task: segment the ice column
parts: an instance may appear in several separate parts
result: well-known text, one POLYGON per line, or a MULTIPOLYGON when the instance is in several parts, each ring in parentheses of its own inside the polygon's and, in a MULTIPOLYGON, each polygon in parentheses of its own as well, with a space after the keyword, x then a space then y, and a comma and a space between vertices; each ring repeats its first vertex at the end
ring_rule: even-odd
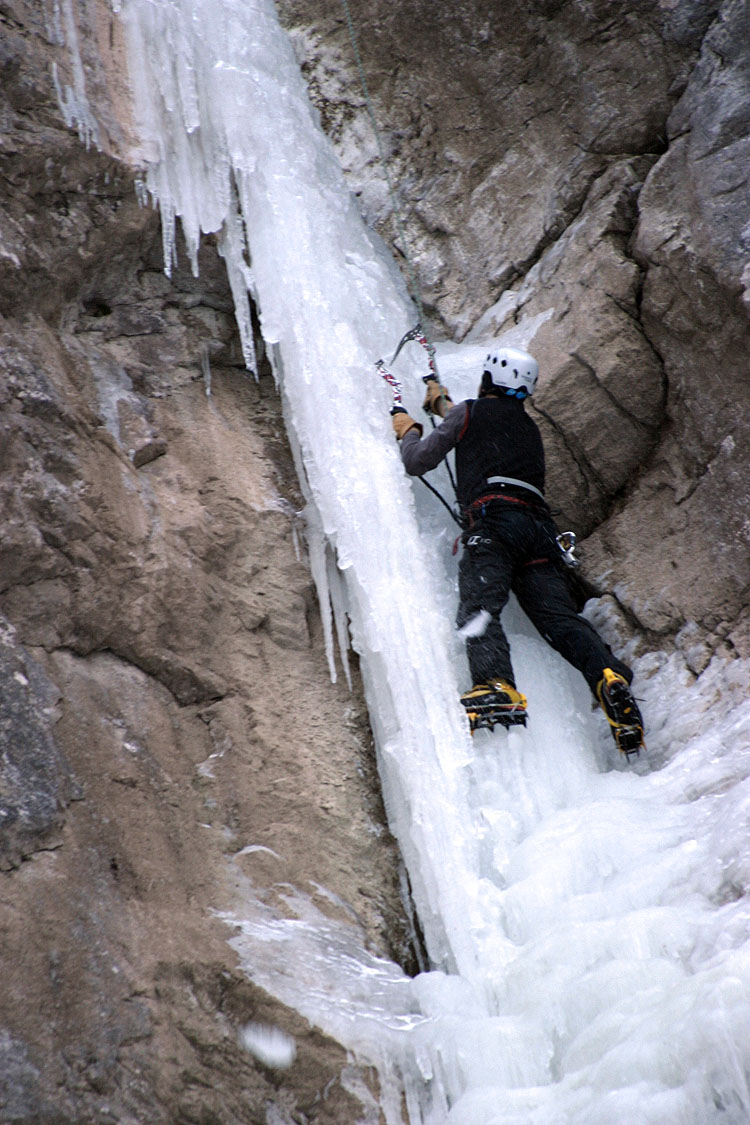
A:
MULTIPOLYGON (((475 956, 469 928, 477 905, 472 842, 459 821, 468 737, 456 700, 458 690, 451 652, 450 620, 441 609, 441 569, 432 545, 419 535, 410 485, 405 479, 388 422, 389 398, 372 364, 407 327, 413 315, 400 278, 388 256, 365 227, 311 106, 291 47, 268 0, 124 0, 120 11, 126 26, 139 122, 147 154, 146 186, 162 211, 166 262, 172 262, 177 215, 194 264, 201 232, 218 232, 237 300, 246 356, 253 356, 246 291, 258 302, 262 332, 283 394, 286 418, 314 514, 343 574, 354 643, 362 656, 368 699, 387 776, 387 798, 409 865, 434 962, 473 974, 475 956)), ((419 409, 421 382, 413 377, 412 407, 419 409)))

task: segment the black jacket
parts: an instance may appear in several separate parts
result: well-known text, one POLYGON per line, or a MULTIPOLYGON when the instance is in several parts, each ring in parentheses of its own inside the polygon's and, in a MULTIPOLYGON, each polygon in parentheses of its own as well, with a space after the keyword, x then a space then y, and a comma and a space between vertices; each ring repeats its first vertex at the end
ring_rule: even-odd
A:
POLYGON ((451 409, 442 423, 422 439, 414 428, 405 435, 401 443, 401 454, 407 473, 419 476, 436 467, 452 448, 456 449, 457 500, 464 511, 479 496, 505 491, 510 494, 523 495, 523 490, 489 483, 488 478, 503 477, 523 482, 543 493, 545 480, 544 450, 540 433, 534 421, 527 415, 522 401, 509 396, 498 397, 493 395, 474 400, 466 400, 451 409))

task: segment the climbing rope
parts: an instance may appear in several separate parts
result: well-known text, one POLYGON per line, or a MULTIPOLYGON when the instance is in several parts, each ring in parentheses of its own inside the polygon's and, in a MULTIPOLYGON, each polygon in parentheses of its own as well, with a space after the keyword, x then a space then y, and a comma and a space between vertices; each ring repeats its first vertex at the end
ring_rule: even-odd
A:
POLYGON ((380 132, 375 115, 355 31, 348 0, 342 0, 350 39, 363 92, 368 114, 376 141, 380 163, 382 167, 392 206, 398 237, 402 246, 407 269, 407 286, 418 311, 419 321, 426 338, 435 378, 440 382, 433 346, 424 327, 425 321, 420 289, 408 244, 397 194, 390 173, 380 132))

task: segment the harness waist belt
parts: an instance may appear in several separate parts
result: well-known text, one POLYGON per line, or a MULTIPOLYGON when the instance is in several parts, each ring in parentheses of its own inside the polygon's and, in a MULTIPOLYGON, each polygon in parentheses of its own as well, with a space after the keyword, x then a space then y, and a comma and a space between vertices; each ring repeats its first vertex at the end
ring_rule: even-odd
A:
POLYGON ((545 498, 542 492, 534 486, 524 481, 513 478, 509 478, 501 476, 493 476, 486 479, 488 484, 505 484, 521 488, 529 491, 533 493, 545 502, 545 498))

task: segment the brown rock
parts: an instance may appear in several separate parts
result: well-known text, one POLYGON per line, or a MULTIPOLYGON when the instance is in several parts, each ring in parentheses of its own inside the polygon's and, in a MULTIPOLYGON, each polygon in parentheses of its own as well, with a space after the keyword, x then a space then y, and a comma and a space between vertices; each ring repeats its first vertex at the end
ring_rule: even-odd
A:
MULTIPOLYGON (((202 245, 198 279, 181 266, 165 278, 156 216, 136 201, 132 172, 118 157, 132 144, 120 23, 103 0, 81 0, 76 9, 92 117, 75 111, 66 91, 76 84, 61 37, 32 0, 7 0, 0 6, 4 205, 0 219, 0 503, 0 607, 15 631, 3 633, 0 797, 13 823, 2 832, 4 989, 0 1004, 0 1106, 11 1120, 265 1121, 267 1104, 303 1123, 350 1125, 360 1111, 348 1089, 345 1051, 246 979, 213 912, 241 908, 236 885, 250 878, 269 906, 284 913, 283 881, 375 951, 407 959, 394 846, 385 829, 362 694, 329 682, 309 570, 297 550, 300 500, 284 438, 278 399, 267 370, 253 383, 244 372, 223 265, 210 238, 202 245), (296 1038, 298 1062, 282 1075, 239 1049, 236 1031, 250 1020, 278 1026, 296 1038), (69 123, 65 130, 50 73, 54 61, 69 123)), ((748 493, 747 10, 740 0, 578 5, 548 0, 503 9, 480 0, 444 7, 350 1, 376 112, 402 196, 409 246, 433 320, 456 337, 482 329, 530 331, 544 370, 537 404, 547 434, 551 494, 580 529, 598 528, 585 546, 589 572, 648 642, 675 640, 698 675, 714 649, 748 655, 748 527, 740 499, 748 493)), ((393 218, 338 2, 281 0, 318 107, 368 218, 393 243, 393 218)))
MULTIPOLYGON (((0 605, 9 624, 0 646, 0 868, 4 882, 2 932, 4 984, 0 1008, 0 1116, 22 1121, 265 1122, 268 1104, 301 1122, 347 1125, 359 1115, 345 1050, 246 979, 217 912, 242 911, 237 871, 284 917, 290 910, 274 887, 282 878, 348 930, 354 945, 407 959, 395 846, 385 827, 361 687, 331 684, 303 537, 302 506, 283 429, 279 399, 268 369, 255 381, 244 371, 224 268, 209 238, 201 250, 198 280, 181 264, 164 277, 157 215, 137 204, 132 171, 63 128, 50 78, 50 63, 64 54, 40 30, 36 4, 2 6, 6 75, 1 164, 7 188, 0 266, 0 504, 0 605), (295 1038, 297 1059, 286 1072, 266 1067, 238 1044, 238 1028, 252 1020, 279 1027, 295 1038), (251 857, 273 853, 280 859, 264 867, 251 857)), ((113 18, 93 2, 79 6, 82 37, 89 17, 113 18)), ((95 96, 98 82, 95 43, 84 42, 95 96)))
POLYGON ((628 481, 656 444, 663 412, 664 387, 661 364, 640 325, 638 309, 642 274, 628 252, 629 236, 635 222, 638 193, 652 159, 644 157, 615 163, 592 187, 579 217, 531 269, 519 290, 507 292, 499 304, 482 317, 469 338, 511 330, 526 336, 542 367, 539 388, 531 403, 543 429, 549 458, 548 491, 553 505, 562 509, 564 521, 574 523, 583 534, 604 516, 613 497, 628 481))
POLYGON ((701 58, 669 123, 673 144, 648 176, 643 192, 634 252, 646 272, 642 308, 643 325, 664 362, 668 391, 661 442, 639 487, 627 506, 609 521, 590 545, 592 563, 609 583, 616 582, 646 628, 674 632, 685 621, 697 620, 709 633, 720 623, 736 622, 732 634, 739 654, 748 653, 748 589, 750 585, 750 534, 742 501, 750 489, 750 386, 747 379, 747 357, 750 352, 750 313, 745 290, 750 212, 746 153, 750 144, 750 63, 741 45, 748 33, 748 11, 744 4, 727 3, 707 36, 701 58))
MULTIPOLYGON (((463 336, 485 309, 527 272, 545 248, 558 238, 578 215, 592 185, 616 159, 660 150, 665 142, 665 125, 715 4, 691 3, 689 15, 658 3, 588 4, 585 10, 577 3, 506 3, 501 10, 484 0, 443 7, 427 2, 407 5, 349 0, 369 91, 394 182, 399 186, 402 215, 427 309, 452 335, 463 336)), ((291 30, 323 122, 336 145, 364 213, 388 241, 397 241, 392 207, 369 124, 347 30, 338 3, 282 0, 278 10, 291 30)))

